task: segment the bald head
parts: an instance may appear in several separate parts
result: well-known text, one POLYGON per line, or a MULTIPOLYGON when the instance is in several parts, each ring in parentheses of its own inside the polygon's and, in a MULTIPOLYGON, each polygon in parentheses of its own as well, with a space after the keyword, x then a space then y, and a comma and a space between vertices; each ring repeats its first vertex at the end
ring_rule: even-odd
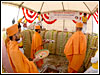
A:
POLYGON ((76 27, 76 31, 82 31, 82 28, 78 27, 76 27))
POLYGON ((76 25, 76 31, 82 31, 83 25, 83 23, 79 22, 77 22, 76 25))

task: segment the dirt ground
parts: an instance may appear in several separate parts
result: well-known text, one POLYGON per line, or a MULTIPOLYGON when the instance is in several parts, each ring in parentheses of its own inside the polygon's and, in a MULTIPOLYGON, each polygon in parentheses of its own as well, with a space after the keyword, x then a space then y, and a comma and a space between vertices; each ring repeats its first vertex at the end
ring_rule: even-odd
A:
POLYGON ((43 60, 44 62, 42 69, 42 70, 46 68, 46 67, 50 67, 49 68, 57 70, 61 73, 67 73, 67 68, 68 62, 66 58, 67 57, 64 57, 56 55, 50 55, 43 60))

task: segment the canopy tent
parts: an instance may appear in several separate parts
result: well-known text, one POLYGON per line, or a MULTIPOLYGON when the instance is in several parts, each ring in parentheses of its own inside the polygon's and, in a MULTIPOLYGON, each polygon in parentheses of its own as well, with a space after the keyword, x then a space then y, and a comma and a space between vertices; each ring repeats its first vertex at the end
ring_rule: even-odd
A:
POLYGON ((85 2, 81 1, 75 1, 77 2, 73 1, 57 1, 59 2, 55 1, 57 2, 53 1, 9 1, 7 2, 3 2, 1 3, 6 4, 18 7, 23 7, 36 12, 41 11, 41 13, 44 13, 58 11, 64 11, 62 10, 67 11, 76 11, 90 14, 96 13, 95 12, 98 8, 98 2, 96 1, 83 1, 85 2))
MULTIPOLYGON (((32 11, 36 12, 40 11, 41 13, 41 14, 53 12, 62 11, 72 11, 85 13, 93 15, 98 9, 98 2, 96 1, 9 1, 7 2, 3 2, 1 3, 6 4, 11 6, 15 6, 19 8, 23 7, 32 11)), ((75 25, 72 21, 68 20, 57 20, 56 22, 51 25, 46 24, 44 21, 42 22, 43 26, 49 30, 51 29, 62 30, 65 28, 67 28, 70 30, 68 31, 73 31, 74 28, 75 30, 75 26, 73 25, 75 25)), ((87 29, 88 31, 86 32, 92 33, 93 28, 92 25, 92 18, 90 18, 87 25, 88 25, 87 29)))

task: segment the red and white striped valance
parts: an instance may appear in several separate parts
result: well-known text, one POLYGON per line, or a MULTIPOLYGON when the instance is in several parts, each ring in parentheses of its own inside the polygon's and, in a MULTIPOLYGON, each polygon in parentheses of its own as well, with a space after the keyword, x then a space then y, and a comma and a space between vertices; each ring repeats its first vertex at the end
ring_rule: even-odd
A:
POLYGON ((98 24, 98 9, 93 15, 94 18, 97 24, 98 24))
POLYGON ((37 18, 38 14, 37 13, 24 8, 22 8, 23 14, 26 20, 30 23, 31 23, 37 18))
POLYGON ((49 18, 49 13, 47 14, 41 14, 41 17, 44 19, 42 20, 48 24, 52 24, 55 23, 57 19, 51 20, 49 18))

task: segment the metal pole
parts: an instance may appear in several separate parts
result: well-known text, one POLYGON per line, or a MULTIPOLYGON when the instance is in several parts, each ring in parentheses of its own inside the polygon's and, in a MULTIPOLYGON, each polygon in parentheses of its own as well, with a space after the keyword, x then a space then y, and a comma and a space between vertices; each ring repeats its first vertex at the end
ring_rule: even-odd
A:
POLYGON ((18 19, 20 8, 24 2, 22 2, 19 6, 18 14, 17 17, 17 21, 18 19))
POLYGON ((92 14, 91 10, 89 8, 85 2, 83 2, 84 4, 90 12, 92 14))
MULTIPOLYGON (((64 32, 65 23, 65 19, 63 19, 63 30, 64 32)), ((63 1, 62 3, 63 13, 65 11, 63 1)))
POLYGON ((18 19, 20 9, 20 6, 19 8, 17 17, 17 21, 18 19))
POLYGON ((41 12, 44 2, 43 2, 41 6, 40 11, 41 12))
POLYGON ((63 21, 63 30, 64 32, 65 22, 65 18, 63 21))
POLYGON ((93 14, 92 16, 92 35, 93 33, 93 14))

